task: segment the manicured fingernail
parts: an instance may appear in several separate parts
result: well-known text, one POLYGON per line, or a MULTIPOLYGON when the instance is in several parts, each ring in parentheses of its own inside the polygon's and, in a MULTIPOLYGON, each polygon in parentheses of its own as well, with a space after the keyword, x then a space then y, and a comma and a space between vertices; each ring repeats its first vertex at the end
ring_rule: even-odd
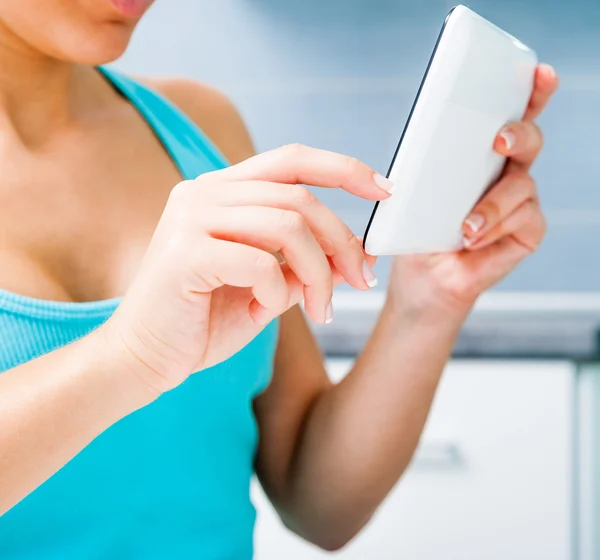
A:
POLYGON ((473 233, 478 233, 483 227, 485 223, 485 219, 481 214, 473 213, 465 220, 465 224, 470 228, 473 233))
POLYGON ((367 285, 371 288, 375 287, 379 283, 373 271, 367 262, 363 260, 362 269, 363 277, 367 285))
POLYGON ((395 185, 390 179, 386 178, 379 174, 374 174, 374 181, 378 187, 387 192, 391 194, 395 189, 395 185))
POLYGON ((506 145, 506 149, 510 151, 515 146, 516 142, 516 136, 514 132, 508 128, 504 128, 499 135, 504 141, 506 145))
POLYGON ((333 320, 333 306, 331 301, 330 301, 326 309, 325 322, 326 324, 330 324, 333 320))
POLYGON ((466 237, 464 237, 463 240, 463 245, 465 248, 469 248, 474 244, 475 240, 472 240, 466 237))

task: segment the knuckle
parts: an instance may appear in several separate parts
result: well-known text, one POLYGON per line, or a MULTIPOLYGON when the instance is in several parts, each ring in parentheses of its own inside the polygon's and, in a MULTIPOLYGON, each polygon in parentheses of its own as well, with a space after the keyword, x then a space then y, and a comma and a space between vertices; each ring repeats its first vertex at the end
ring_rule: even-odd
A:
POLYGON ((540 214, 539 223, 540 230, 542 238, 543 236, 544 238, 548 230, 548 223, 546 217, 542 214, 540 214))
POLYGON ((528 244, 531 252, 534 252, 538 250, 545 236, 547 229, 547 221, 538 204, 530 200, 527 205, 523 214, 523 222, 527 225, 523 226, 529 231, 530 240, 528 244))
POLYGON ((531 200, 529 200, 524 203, 523 208, 523 213, 526 217, 528 221, 533 219, 537 221, 541 213, 539 210, 538 205, 531 200))
POLYGON ((355 157, 347 157, 345 161, 345 173, 347 178, 353 177, 360 171, 362 163, 355 157))
POLYGON ((320 294, 322 294, 323 299, 330 300, 332 296, 333 292, 333 275, 328 267, 327 269, 319 270, 313 277, 311 283, 313 288, 316 288, 320 294))
POLYGON ((293 203, 298 206, 303 207, 313 205, 317 200, 315 196, 306 188, 299 185, 290 185, 290 195, 293 203))
POLYGON ((282 211, 280 214, 279 223, 278 225, 279 229, 292 235, 296 235, 304 233, 306 226, 303 217, 299 213, 292 211, 282 211))
POLYGON ((533 241, 531 245, 530 252, 533 253, 537 252, 540 248, 544 240, 545 236, 545 230, 541 228, 533 241))
POLYGON ((537 224, 538 229, 544 234, 547 230, 548 226, 546 217, 537 203, 530 201, 530 210, 533 219, 537 224))
POLYGON ((514 170, 506 178, 505 189, 510 190, 517 189, 519 193, 524 192, 529 196, 533 196, 536 191, 536 184, 534 179, 528 172, 521 170, 514 170))
POLYGON ((333 290, 333 275, 330 264, 327 259, 324 257, 319 260, 318 266, 314 266, 314 276, 316 280, 319 284, 324 285, 329 289, 333 290))
POLYGON ((187 201, 191 195, 193 191, 194 181, 190 180, 185 180, 176 184, 172 189, 169 195, 169 201, 175 201, 173 202, 183 201, 187 201))
POLYGON ((182 181, 175 186, 171 191, 165 208, 164 217, 168 222, 176 225, 176 229, 185 229, 186 225, 194 222, 193 216, 198 205, 195 202, 196 195, 193 181, 182 181))
POLYGON ((286 145, 282 147, 277 150, 281 156, 285 159, 295 159, 303 156, 307 147, 299 143, 292 143, 286 145))
POLYGON ((529 174, 525 171, 521 170, 513 170, 508 176, 513 183, 526 184, 530 182, 531 178, 529 174))
POLYGON ((358 245, 358 241, 353 231, 344 224, 344 248, 353 248, 358 245))
POLYGON ((532 136, 534 139, 540 150, 543 148, 545 138, 543 133, 541 129, 538 124, 534 122, 530 122, 532 136))
POLYGON ((263 251, 259 251, 256 256, 254 262, 255 269, 259 271, 262 275, 270 276, 274 275, 280 269, 279 264, 276 258, 271 254, 263 251))
POLYGON ((204 185, 202 189, 198 189, 196 181, 192 180, 187 180, 179 183, 171 190, 165 209, 165 218, 173 224, 176 229, 185 230, 196 230, 200 227, 204 227, 216 215, 217 209, 211 196, 213 190, 204 185))
POLYGON ((527 175, 525 179, 524 178, 524 183, 528 193, 531 196, 535 196, 537 191, 537 185, 535 180, 531 175, 527 175))
POLYGON ((475 209, 474 213, 481 214, 485 217, 486 221, 492 223, 496 222, 500 219, 501 213, 500 203, 496 196, 490 196, 482 201, 479 206, 475 209))
POLYGON ((525 172, 521 172, 519 175, 519 179, 521 182, 529 187, 533 187, 535 184, 535 182, 533 178, 530 174, 525 172))
POLYGON ((217 171, 213 171, 205 172, 197 176, 193 182, 198 183, 202 183, 209 182, 215 179, 218 174, 219 174, 220 170, 215 170, 217 171))
POLYGON ((528 173, 524 172, 518 172, 515 178, 519 183, 522 187, 524 189, 529 193, 534 193, 536 189, 536 185, 535 181, 532 176, 528 173))

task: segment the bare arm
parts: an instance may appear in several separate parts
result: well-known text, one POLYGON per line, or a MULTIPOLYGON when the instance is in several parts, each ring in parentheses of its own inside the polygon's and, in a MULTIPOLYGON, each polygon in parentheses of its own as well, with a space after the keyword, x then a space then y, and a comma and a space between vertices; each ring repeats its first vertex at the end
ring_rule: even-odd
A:
POLYGON ((282 320, 282 333, 274 382, 258 400, 256 406, 261 428, 261 441, 257 468, 266 491, 277 506, 285 523, 296 532, 326 549, 334 550, 342 546, 364 526, 408 465, 418 442, 441 374, 462 322, 462 316, 439 318, 424 315, 412 317, 387 305, 367 346, 346 378, 337 386, 331 387, 311 336, 299 311, 290 311, 282 320))
POLYGON ((117 366, 118 362, 103 344, 101 333, 97 332, 77 342, 0 375, 0 516, 56 472, 101 433, 122 418, 154 400, 158 396, 126 368, 117 366))

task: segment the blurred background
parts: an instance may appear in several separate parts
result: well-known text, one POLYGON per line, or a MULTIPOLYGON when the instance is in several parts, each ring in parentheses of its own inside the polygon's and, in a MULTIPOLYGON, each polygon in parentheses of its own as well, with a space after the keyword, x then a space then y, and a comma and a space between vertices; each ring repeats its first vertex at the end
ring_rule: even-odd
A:
MULTIPOLYGON (((475 0, 467 5, 528 44, 562 76, 562 87, 539 122, 546 133, 546 147, 534 170, 550 230, 542 249, 481 301, 462 331, 413 465, 365 532, 337 556, 346 559, 500 559, 555 560, 600 558, 600 430, 600 248, 600 161, 598 141, 600 122, 600 0, 475 0)), ((157 2, 141 25, 128 52, 116 66, 133 74, 189 76, 221 88, 234 100, 246 120, 259 152, 295 141, 352 155, 386 173, 443 20, 454 3, 440 0, 165 0, 157 2)), ((376 270, 382 282, 374 293, 356 295, 342 288, 335 298, 336 322, 316 332, 327 355, 331 378, 342 378, 367 337, 384 297, 389 260, 381 259, 376 270)), ((256 541, 258 560, 323 558, 327 556, 286 533, 257 487, 253 488, 259 517, 256 541)), ((341 193, 322 190, 316 194, 342 217, 358 235, 363 233, 372 205, 341 193)))

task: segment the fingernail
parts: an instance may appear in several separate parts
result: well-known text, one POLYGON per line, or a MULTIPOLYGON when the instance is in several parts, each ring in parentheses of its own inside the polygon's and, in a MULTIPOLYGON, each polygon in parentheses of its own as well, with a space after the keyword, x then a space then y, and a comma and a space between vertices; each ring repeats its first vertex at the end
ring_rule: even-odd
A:
POLYGON ((550 77, 555 78, 556 76, 556 72, 554 68, 550 65, 546 63, 544 63, 540 65, 544 67, 545 67, 546 70, 550 76, 550 77))
POLYGON ((473 233, 478 233, 483 227, 485 223, 485 219, 481 214, 473 213, 465 220, 465 224, 470 228, 473 233))
POLYGON ((254 314, 255 322, 260 326, 266 326, 271 321, 271 317, 268 309, 261 305, 256 307, 254 314))
POLYGON ((367 262, 363 260, 362 269, 363 277, 367 285, 371 288, 375 287, 379 283, 373 271, 367 262))
POLYGON ((475 240, 472 240, 466 237, 464 237, 463 240, 463 245, 465 248, 469 248, 470 247, 474 244, 475 240))
POLYGON ((391 194, 395 189, 395 185, 390 179, 386 178, 381 175, 376 173, 374 176, 374 181, 378 187, 387 192, 391 194))
POLYGON ((500 137, 504 140, 506 145, 506 149, 510 151, 514 147, 516 143, 516 136, 514 132, 508 128, 504 128, 500 133, 500 137))
POLYGON ((326 315, 325 322, 326 324, 330 324, 333 320, 333 306, 331 301, 330 301, 326 309, 326 315))

